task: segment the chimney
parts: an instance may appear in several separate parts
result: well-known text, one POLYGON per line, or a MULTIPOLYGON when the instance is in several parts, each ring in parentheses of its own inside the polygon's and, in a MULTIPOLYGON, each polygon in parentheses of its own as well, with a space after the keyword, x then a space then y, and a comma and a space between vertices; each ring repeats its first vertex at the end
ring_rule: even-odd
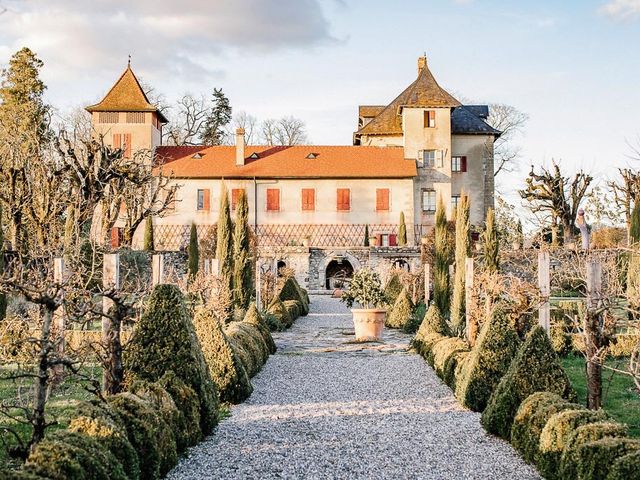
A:
POLYGON ((236 152, 236 166, 245 166, 245 142, 244 138, 245 130, 242 128, 238 128, 235 135, 236 139, 235 138, 236 152))
POLYGON ((419 75, 422 71, 427 65, 427 59, 426 54, 418 58, 418 73, 419 75))

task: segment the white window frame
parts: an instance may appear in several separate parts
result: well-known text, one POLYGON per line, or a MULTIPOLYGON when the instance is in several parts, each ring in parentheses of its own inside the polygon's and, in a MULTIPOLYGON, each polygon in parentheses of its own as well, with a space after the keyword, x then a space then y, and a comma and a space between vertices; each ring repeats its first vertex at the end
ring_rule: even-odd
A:
POLYGON ((432 189, 424 189, 421 191, 421 195, 422 211, 429 213, 435 212, 437 206, 437 202, 436 191, 432 189), (427 199, 427 201, 424 200, 427 199))
POLYGON ((457 156, 451 156, 451 171, 454 172, 462 172, 462 156, 455 155, 457 156))
POLYGON ((197 189, 196 196, 196 203, 197 211, 204 211, 204 209, 205 189, 197 189))
POLYGON ((453 209, 458 207, 461 197, 461 195, 459 194, 452 194, 451 197, 451 208, 453 209))

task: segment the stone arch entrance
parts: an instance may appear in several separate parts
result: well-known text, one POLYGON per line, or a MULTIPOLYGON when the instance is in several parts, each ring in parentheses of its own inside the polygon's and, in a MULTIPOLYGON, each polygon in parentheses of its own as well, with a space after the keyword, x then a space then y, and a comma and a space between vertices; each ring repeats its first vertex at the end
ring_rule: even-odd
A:
POLYGON ((393 266, 394 269, 398 269, 403 270, 407 272, 411 271, 409 263, 404 259, 398 259, 394 261, 393 266))
POLYGON ((328 262, 325 272, 325 288, 328 290, 332 290, 336 288, 344 288, 345 284, 353 277, 354 269, 352 264, 346 259, 335 259, 328 262))

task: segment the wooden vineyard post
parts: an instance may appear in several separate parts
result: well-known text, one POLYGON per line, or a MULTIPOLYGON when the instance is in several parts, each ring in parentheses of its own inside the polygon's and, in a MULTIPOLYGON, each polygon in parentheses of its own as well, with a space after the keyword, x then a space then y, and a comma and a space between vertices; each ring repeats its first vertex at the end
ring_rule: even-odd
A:
POLYGON ((425 262, 424 269, 424 300, 425 304, 428 308, 430 300, 430 264, 426 263, 425 262))
POLYGON ((163 282, 164 274, 164 258, 162 254, 156 254, 152 256, 152 286, 155 286, 163 282))
MULTIPOLYGON (((103 368, 102 385, 103 391, 110 394, 118 393, 123 375, 123 368, 120 359, 121 356, 117 350, 121 350, 121 340, 120 338, 121 328, 119 316, 115 314, 115 323, 113 318, 114 314, 111 310, 115 303, 109 298, 103 296, 102 336, 101 334, 102 345, 105 350, 106 354, 105 368, 103 368)), ((119 254, 105 254, 103 258, 103 285, 104 291, 111 290, 118 290, 120 287, 120 258, 119 254)))
POLYGON ((598 411, 602 405, 602 367, 599 355, 606 345, 601 320, 601 315, 598 311, 602 298, 602 266, 599 261, 591 259, 587 261, 587 307, 583 322, 583 333, 585 337, 585 351, 587 363, 587 408, 598 411))
MULTIPOLYGON (((65 314, 64 307, 61 306, 54 312, 53 323, 57 344, 58 356, 61 360, 64 356, 65 348, 65 314)), ((54 258, 54 281, 58 286, 62 286, 64 282, 65 272, 65 263, 63 258, 54 258)), ((60 363, 53 368, 53 384, 59 384, 62 378, 64 371, 64 366, 60 363)))
POLYGON ((548 334, 550 331, 550 256, 549 251, 540 251, 538 254, 538 283, 540 294, 542 298, 542 302, 539 308, 539 325, 543 327, 548 334))

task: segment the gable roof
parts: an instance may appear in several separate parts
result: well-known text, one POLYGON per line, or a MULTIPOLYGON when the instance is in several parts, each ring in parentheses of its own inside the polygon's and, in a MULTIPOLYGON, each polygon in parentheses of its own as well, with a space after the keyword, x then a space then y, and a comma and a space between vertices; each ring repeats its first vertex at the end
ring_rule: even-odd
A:
POLYGON ((357 134, 402 134, 401 115, 402 108, 407 107, 442 108, 452 108, 460 106, 460 102, 439 86, 428 67, 425 56, 418 60, 420 67, 417 79, 367 124, 358 130, 357 134))
POLYGON ((358 107, 359 117, 363 117, 367 118, 376 116, 387 106, 383 105, 361 105, 358 107))
POLYGON ((451 134, 477 134, 492 135, 499 137, 501 132, 490 126, 484 119, 485 117, 478 115, 478 111, 482 116, 486 107, 488 117, 488 106, 461 106, 454 109, 451 114, 451 134))
POLYGON ((236 146, 162 146, 156 148, 157 158, 165 173, 177 178, 365 178, 410 178, 417 175, 415 160, 404 160, 404 150, 400 147, 340 146, 245 146, 245 152, 258 153, 259 158, 246 157, 244 166, 236 166, 236 146), (198 152, 203 155, 202 159, 196 160, 191 157, 198 152), (306 158, 310 153, 314 153, 317 158, 306 158))
POLYGON ((127 68, 101 101, 97 104, 86 107, 87 112, 153 112, 157 113, 162 122, 166 123, 167 119, 157 107, 150 103, 131 67, 128 64, 127 68))

